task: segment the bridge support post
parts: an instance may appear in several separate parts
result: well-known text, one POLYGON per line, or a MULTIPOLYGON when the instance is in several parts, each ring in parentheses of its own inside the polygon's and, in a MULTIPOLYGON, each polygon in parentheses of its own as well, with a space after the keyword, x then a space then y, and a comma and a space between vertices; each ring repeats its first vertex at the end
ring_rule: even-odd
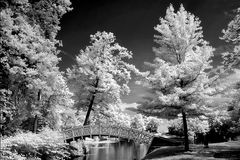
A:
POLYGON ((82 126, 81 131, 81 138, 83 141, 83 134, 84 130, 82 126))
POLYGON ((72 130, 73 140, 74 141, 75 141, 75 137, 74 130, 72 130))
POLYGON ((147 146, 147 153, 145 154, 149 154, 152 150, 152 148, 151 148, 153 140, 152 139, 151 144, 150 142, 147 146))
POLYGON ((99 135, 99 139, 101 140, 102 139, 101 132, 101 126, 99 122, 99 133, 98 131, 99 135))
POLYGON ((92 125, 90 125, 90 138, 92 138, 92 125))
POLYGON ((66 143, 67 142, 65 133, 63 132, 64 143, 66 143))
POLYGON ((130 128, 128 131, 128 139, 127 137, 128 141, 129 142, 130 142, 130 138, 129 140, 130 134, 130 128))
POLYGON ((108 138, 110 138, 110 136, 111 132, 110 134, 111 130, 109 126, 107 128, 108 134, 108 138))
POLYGON ((138 154, 137 149, 138 151, 137 145, 134 141, 133 144, 133 160, 137 160, 138 158, 138 154))

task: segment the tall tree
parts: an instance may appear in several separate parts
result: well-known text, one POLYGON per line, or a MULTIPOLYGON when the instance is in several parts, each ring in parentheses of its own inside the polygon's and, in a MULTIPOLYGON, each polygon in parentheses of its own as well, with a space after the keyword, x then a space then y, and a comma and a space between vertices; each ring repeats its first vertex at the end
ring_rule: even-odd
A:
POLYGON ((239 67, 240 61, 239 59, 240 55, 240 9, 239 7, 236 11, 236 14, 234 18, 229 23, 227 27, 227 29, 223 29, 223 36, 219 38, 222 39, 229 43, 231 43, 235 45, 234 50, 231 52, 227 52, 223 53, 222 58, 223 56, 223 63, 225 66, 226 67, 231 68, 235 67, 239 67))
POLYGON ((63 102, 67 105, 65 102, 70 100, 71 93, 69 92, 62 74, 57 66, 60 59, 57 55, 59 53, 57 46, 62 44, 56 39, 57 32, 61 29, 59 28, 60 19, 66 12, 71 10, 70 6, 71 4, 69 0, 40 0, 36 1, 26 0, 8 0, 2 2, 0 13, 0 66, 1 71, 0 76, 1 80, 0 87, 1 94, 5 96, 8 101, 1 101, 1 114, 6 119, 12 118, 12 123, 20 122, 29 117, 36 117, 34 123, 36 126, 37 117, 46 114, 52 114, 53 106, 63 102))
MULTIPOLYGON (((224 67, 231 71, 227 78, 225 79, 231 79, 231 83, 227 83, 231 85, 226 87, 228 87, 228 91, 224 93, 224 97, 228 97, 229 98, 228 102, 228 106, 230 106, 230 108, 228 108, 230 115, 232 123, 234 123, 238 124, 240 120, 240 116, 239 93, 239 84, 240 84, 238 75, 239 74, 240 58, 240 8, 239 8, 235 10, 235 15, 233 19, 229 22, 227 28, 222 30, 223 34, 223 36, 219 38, 229 43, 235 46, 234 47, 233 51, 222 53, 223 60, 222 64, 223 62, 224 67), (235 77, 232 80, 231 77, 235 77), (233 74, 231 73, 234 72, 233 74)), ((236 125, 233 130, 237 131, 239 133, 240 129, 239 125, 236 125)))
POLYGON ((185 142, 185 150, 189 150, 188 134, 187 121, 187 117, 194 116, 198 116, 204 114, 208 108, 204 105, 204 101, 205 96, 204 93, 209 81, 207 72, 205 71, 211 69, 210 59, 213 54, 213 48, 203 39, 202 28, 200 25, 200 20, 196 17, 184 9, 183 5, 181 5, 179 11, 175 12, 173 6, 171 5, 167 9, 165 18, 160 18, 160 24, 153 28, 160 34, 154 36, 154 41, 157 45, 153 49, 156 55, 156 57, 153 64, 149 64, 154 70, 141 82, 150 88, 152 95, 151 97, 147 97, 145 102, 144 102, 139 106, 139 110, 146 114, 170 119, 173 118, 177 118, 180 113, 182 117, 185 142))
POLYGON ((240 8, 239 8, 235 10, 235 15, 232 20, 228 23, 227 29, 223 29, 222 32, 224 35, 220 38, 222 39, 226 41, 226 42, 230 42, 236 44, 238 44, 240 41, 240 8))
POLYGON ((120 104, 121 101, 120 96, 123 94, 127 94, 131 91, 128 86, 128 83, 131 78, 131 71, 133 71, 140 74, 134 65, 128 64, 125 60, 132 58, 132 53, 125 48, 121 46, 115 42, 116 39, 113 33, 102 32, 98 32, 95 34, 90 36, 91 41, 91 45, 87 46, 85 50, 80 50, 80 54, 76 58, 77 64, 72 67, 72 69, 68 69, 68 73, 69 83, 75 91, 74 90, 76 101, 77 99, 76 107, 87 110, 86 119, 85 117, 84 125, 89 124, 89 117, 92 110, 95 110, 101 113, 103 113, 108 109, 109 105, 115 105, 120 104))

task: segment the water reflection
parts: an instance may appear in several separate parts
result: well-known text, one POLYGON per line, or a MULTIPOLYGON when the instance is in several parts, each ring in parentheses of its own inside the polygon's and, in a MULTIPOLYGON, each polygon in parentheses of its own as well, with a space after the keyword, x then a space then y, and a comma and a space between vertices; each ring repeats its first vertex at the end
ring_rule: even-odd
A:
POLYGON ((90 151, 88 155, 87 156, 74 159, 75 160, 139 160, 144 157, 144 156, 147 151, 147 149, 145 145, 143 144, 135 144, 134 142, 120 141, 121 142, 111 143, 105 143, 93 144, 89 144, 90 151))

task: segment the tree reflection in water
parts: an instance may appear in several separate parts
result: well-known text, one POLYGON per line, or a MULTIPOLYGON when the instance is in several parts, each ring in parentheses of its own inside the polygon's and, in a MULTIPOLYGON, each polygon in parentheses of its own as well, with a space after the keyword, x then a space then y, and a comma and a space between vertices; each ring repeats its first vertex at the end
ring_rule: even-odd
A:
POLYGON ((121 142, 111 143, 105 143, 93 144, 89 145, 90 152, 89 153, 89 154, 84 157, 75 158, 74 160, 139 160, 144 157, 144 156, 147 151, 147 147, 143 144, 135 144, 134 142, 130 141, 131 142, 123 141, 119 141, 121 142))

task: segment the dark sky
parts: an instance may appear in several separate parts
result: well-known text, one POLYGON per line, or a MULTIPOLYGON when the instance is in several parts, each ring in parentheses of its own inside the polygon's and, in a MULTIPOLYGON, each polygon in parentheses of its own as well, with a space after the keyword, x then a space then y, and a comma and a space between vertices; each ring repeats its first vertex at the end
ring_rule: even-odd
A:
MULTIPOLYGON (((58 39, 62 40, 63 44, 63 53, 60 54, 62 61, 60 64, 61 69, 64 70, 74 64, 75 60, 75 55, 78 54, 80 49, 84 49, 89 43, 89 36, 99 31, 113 32, 115 34, 118 43, 133 52, 133 58, 130 62, 136 65, 140 70, 144 69, 143 61, 151 62, 154 57, 154 53, 152 52, 153 40, 153 35, 156 34, 153 27, 159 24, 159 17, 164 17, 166 10, 170 3, 172 3, 176 11, 181 3, 184 5, 185 9, 201 19, 203 30, 204 38, 211 43, 209 44, 216 48, 220 48, 226 44, 218 37, 222 35, 221 30, 226 27, 231 18, 227 13, 240 6, 240 0, 72 0, 73 7, 74 9, 63 17, 61 21, 61 31, 59 32, 58 39)), ((132 81, 130 85, 132 92, 129 96, 123 97, 124 102, 128 103, 132 103, 140 100, 145 93, 143 88, 135 85, 132 81)), ((216 53, 213 64, 215 65, 220 63, 220 55, 216 53)))

